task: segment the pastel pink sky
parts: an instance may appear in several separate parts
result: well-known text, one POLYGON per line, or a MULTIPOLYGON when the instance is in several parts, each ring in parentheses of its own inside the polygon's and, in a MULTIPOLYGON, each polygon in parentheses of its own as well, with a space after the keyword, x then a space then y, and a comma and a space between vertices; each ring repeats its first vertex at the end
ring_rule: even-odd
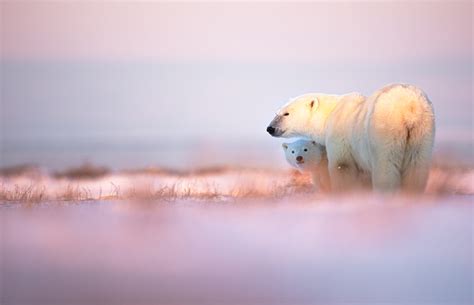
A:
POLYGON ((226 3, 114 3, 101 1, 67 3, 62 2, 39 3, 35 2, 1 1, 1 49, 3 59, 152 59, 166 61, 204 61, 208 60, 245 61, 319 61, 344 59, 349 60, 395 61, 423 57, 437 58, 456 57, 470 58, 472 49, 472 5, 470 1, 453 3, 449 2, 352 3, 226 3))
POLYGON ((0 83, 0 126, 3 161, 10 165, 34 162, 50 166, 76 164, 88 156, 95 162, 112 166, 139 159, 144 165, 160 161, 168 166, 181 164, 187 157, 181 155, 191 143, 216 143, 216 162, 227 162, 234 155, 218 152, 223 143, 255 143, 255 149, 283 162, 280 144, 265 131, 276 110, 290 98, 307 92, 320 92, 340 94, 355 91, 368 95, 388 83, 399 82, 415 84, 427 93, 435 108, 437 127, 437 143, 459 150, 472 146, 452 145, 454 141, 472 140, 472 2, 434 2, 418 1, 390 2, 242 3, 177 3, 125 1, 0 1, 1 74, 0 83), (136 143, 143 143, 132 158, 123 161, 117 147, 134 148, 136 143), (103 147, 113 148, 98 158, 97 151, 103 147), (52 146, 57 152, 70 151, 59 156, 48 151, 52 146), (150 147, 159 149, 159 157, 150 147), (41 145, 43 153, 37 153, 41 145))

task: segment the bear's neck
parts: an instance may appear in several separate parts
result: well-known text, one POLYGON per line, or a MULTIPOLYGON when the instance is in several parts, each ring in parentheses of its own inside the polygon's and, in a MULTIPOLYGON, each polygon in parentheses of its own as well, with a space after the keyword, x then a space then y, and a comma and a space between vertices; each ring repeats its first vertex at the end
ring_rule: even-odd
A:
POLYGON ((313 130, 312 135, 312 139, 318 143, 325 146, 326 130, 327 126, 327 122, 331 114, 342 99, 342 96, 337 96, 332 95, 328 96, 324 96, 318 97, 319 101, 318 107, 315 113, 312 117, 310 124, 313 130))

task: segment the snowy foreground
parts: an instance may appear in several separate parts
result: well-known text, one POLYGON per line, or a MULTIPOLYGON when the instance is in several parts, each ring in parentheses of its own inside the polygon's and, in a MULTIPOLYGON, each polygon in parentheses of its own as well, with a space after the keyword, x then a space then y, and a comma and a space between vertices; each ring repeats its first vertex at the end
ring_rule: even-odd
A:
POLYGON ((1 178, 2 198, 0 205, 1 231, 1 304, 321 304, 473 304, 473 170, 434 168, 431 174, 427 195, 416 197, 383 197, 371 194, 354 194, 342 196, 326 196, 311 192, 308 177, 287 171, 252 169, 224 169, 220 168, 187 173, 153 170, 134 172, 109 173, 93 178, 54 177, 41 171, 30 171, 17 175, 6 175, 1 178))

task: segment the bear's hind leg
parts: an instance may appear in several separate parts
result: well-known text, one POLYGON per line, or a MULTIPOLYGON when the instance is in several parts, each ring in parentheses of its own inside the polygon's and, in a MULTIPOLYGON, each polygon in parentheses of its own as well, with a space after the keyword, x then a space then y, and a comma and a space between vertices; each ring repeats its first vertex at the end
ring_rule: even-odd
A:
POLYGON ((401 187, 401 185, 403 162, 406 149, 406 132, 404 128, 398 129, 391 129, 387 126, 379 122, 380 124, 373 125, 376 129, 372 131, 369 130, 369 141, 370 147, 368 152, 370 156, 372 181, 373 190, 377 192, 388 193, 395 193, 399 191, 401 187))
POLYGON ((381 145, 380 147, 372 146, 372 186, 375 191, 385 193, 394 193, 400 190, 402 183, 401 169, 403 161, 403 157, 405 149, 403 143, 395 142, 394 143, 386 142, 385 145, 381 145))
POLYGON ((427 144, 416 147, 409 147, 412 149, 407 151, 404 162, 402 177, 402 187, 403 191, 410 193, 423 193, 425 189, 428 178, 431 165, 432 149, 432 143, 428 142, 427 144))
POLYGON ((388 193, 392 193, 396 192, 400 189, 401 185, 401 179, 400 168, 398 164, 392 160, 388 159, 379 159, 375 163, 373 167, 372 174, 372 185, 374 190, 380 192, 388 193))

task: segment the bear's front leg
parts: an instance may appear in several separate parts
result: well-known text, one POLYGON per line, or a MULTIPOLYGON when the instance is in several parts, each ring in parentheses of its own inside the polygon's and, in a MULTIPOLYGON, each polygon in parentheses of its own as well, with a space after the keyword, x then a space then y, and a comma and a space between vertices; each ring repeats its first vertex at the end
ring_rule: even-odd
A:
POLYGON ((323 193, 327 193, 331 191, 330 179, 329 175, 328 166, 327 160, 317 168, 312 171, 312 180, 316 190, 323 193))
POLYGON ((353 162, 346 159, 337 159, 329 162, 329 172, 331 187, 334 192, 344 192, 352 190, 357 189, 358 183, 357 179, 358 175, 358 171, 357 168, 353 162))
POLYGON ((327 140, 327 146, 328 166, 331 188, 333 192, 343 192, 352 190, 357 188, 358 182, 357 183, 358 169, 350 152, 351 151, 349 146, 343 137, 332 136, 331 140, 327 140))

